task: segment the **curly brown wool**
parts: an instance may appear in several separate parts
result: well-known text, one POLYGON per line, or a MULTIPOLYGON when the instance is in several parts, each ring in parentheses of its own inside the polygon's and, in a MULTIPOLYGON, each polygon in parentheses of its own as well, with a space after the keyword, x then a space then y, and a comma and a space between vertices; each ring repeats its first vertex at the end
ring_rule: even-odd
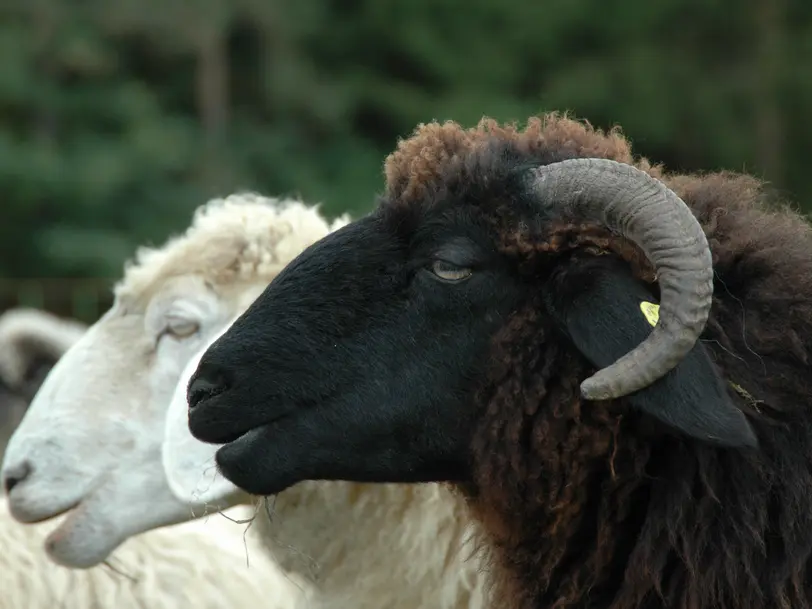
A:
POLYGON ((507 144, 521 156, 551 155, 550 161, 581 157, 600 157, 634 165, 655 177, 660 177, 661 170, 644 159, 634 159, 628 142, 617 128, 605 134, 587 124, 557 113, 551 113, 540 117, 531 117, 523 131, 515 124, 501 125, 491 118, 483 118, 475 128, 465 129, 454 122, 420 124, 410 138, 400 141, 396 150, 387 157, 384 170, 386 179, 387 198, 391 200, 399 198, 405 201, 424 199, 446 181, 449 175, 459 171, 460 164, 470 161, 472 152, 480 151, 482 164, 494 166, 501 163, 501 159, 492 157, 486 151, 495 144, 507 144))
MULTIPOLYGON (((386 160, 387 198, 394 205, 421 206, 474 183, 487 186, 490 175, 499 177, 505 154, 543 164, 572 157, 603 157, 632 164, 667 182, 688 204, 707 231, 716 271, 714 304, 703 340, 725 377, 737 387, 735 399, 759 433, 760 452, 715 448, 673 435, 656 434, 651 423, 627 408, 624 401, 581 404, 578 382, 594 371, 580 354, 554 332, 535 302, 516 314, 493 341, 493 369, 480 398, 481 415, 472 444, 475 477, 473 487, 467 489, 474 515, 482 522, 495 565, 498 606, 519 609, 563 607, 609 607, 613 609, 703 608, 772 609, 812 607, 812 373, 812 231, 804 219, 790 209, 769 205, 761 184, 751 177, 724 172, 700 176, 664 175, 660 168, 632 156, 631 147, 618 130, 605 133, 556 114, 530 120, 524 131, 486 119, 468 131, 453 123, 423 125, 386 160)), ((573 249, 621 255, 640 277, 652 282, 651 269, 636 248, 591 226, 517 226, 508 194, 494 192, 489 217, 500 229, 501 250, 532 269, 536 255, 573 249)))

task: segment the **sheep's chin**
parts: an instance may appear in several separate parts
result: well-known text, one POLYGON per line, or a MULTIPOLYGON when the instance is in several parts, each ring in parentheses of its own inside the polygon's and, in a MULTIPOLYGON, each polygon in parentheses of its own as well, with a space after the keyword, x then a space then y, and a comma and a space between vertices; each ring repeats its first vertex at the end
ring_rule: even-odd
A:
POLYGON ((90 568, 104 561, 128 538, 156 528, 181 523, 190 519, 190 507, 173 496, 163 477, 149 475, 149 471, 144 472, 143 485, 131 484, 132 480, 139 480, 139 471, 132 470, 129 476, 114 476, 82 498, 78 506, 66 514, 64 519, 59 525, 45 540, 45 551, 53 562, 69 568, 90 568), (127 487, 122 489, 121 483, 127 487))
MULTIPOLYGON (((217 451, 215 458, 218 470, 226 480, 250 495, 261 496, 273 496, 304 480, 303 473, 296 468, 284 467, 300 459, 282 459, 278 450, 281 438, 292 437, 288 432, 296 427, 296 417, 283 417, 271 423, 255 427, 236 439, 220 447, 217 451), (280 422, 285 424, 280 428, 280 422)), ((306 450, 303 446, 298 445, 297 450, 306 450)))

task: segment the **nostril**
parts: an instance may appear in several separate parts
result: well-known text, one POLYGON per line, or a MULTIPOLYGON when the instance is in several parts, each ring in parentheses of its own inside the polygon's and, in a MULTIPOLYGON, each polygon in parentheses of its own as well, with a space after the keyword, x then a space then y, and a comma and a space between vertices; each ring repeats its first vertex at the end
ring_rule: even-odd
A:
POLYGON ((228 386, 223 377, 219 375, 213 375, 213 379, 206 376, 197 376, 193 378, 188 387, 187 392, 187 401, 190 409, 194 408, 202 402, 227 390, 228 386))
POLYGON ((3 484, 6 494, 10 494, 13 489, 31 475, 33 469, 28 461, 24 461, 18 465, 7 469, 3 474, 3 484))

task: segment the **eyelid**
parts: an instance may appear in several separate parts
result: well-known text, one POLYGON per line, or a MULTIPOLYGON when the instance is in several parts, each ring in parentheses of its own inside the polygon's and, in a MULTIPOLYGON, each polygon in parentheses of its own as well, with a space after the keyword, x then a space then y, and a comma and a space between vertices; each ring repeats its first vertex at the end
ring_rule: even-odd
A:
POLYGON ((431 264, 438 263, 442 263, 459 268, 465 268, 469 269, 474 267, 475 263, 473 259, 460 257, 458 255, 457 257, 439 252, 434 257, 431 264))
POLYGON ((455 265, 446 263, 439 260, 435 260, 432 265, 430 272, 438 279, 445 282, 456 283, 467 279, 472 275, 473 271, 466 267, 459 267, 455 265), (448 265, 448 268, 441 268, 445 265, 448 265), (451 276, 444 276, 447 274, 451 276))
POLYGON ((431 267, 437 266, 441 266, 447 267, 451 269, 464 269, 468 267, 444 259, 438 258, 431 263, 431 267))
POLYGON ((177 313, 167 313, 164 318, 164 324, 158 332, 156 336, 156 342, 161 340, 165 336, 177 336, 181 338, 192 335, 200 330, 201 324, 199 320, 177 313), (188 329, 192 331, 186 333, 182 332, 188 329), (178 334, 179 329, 183 331, 178 334))
POLYGON ((168 316, 167 319, 166 328, 194 326, 199 327, 201 323, 197 320, 188 318, 180 316, 168 316))
POLYGON ((167 324, 178 323, 195 323, 195 320, 188 317, 182 314, 173 312, 166 315, 165 320, 167 324))

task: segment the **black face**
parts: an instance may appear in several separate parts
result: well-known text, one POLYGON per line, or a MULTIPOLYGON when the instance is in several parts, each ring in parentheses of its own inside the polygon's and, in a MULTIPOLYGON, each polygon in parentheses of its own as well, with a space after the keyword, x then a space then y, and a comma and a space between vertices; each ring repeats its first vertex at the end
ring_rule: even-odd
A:
POLYGON ((381 210, 332 234, 307 249, 280 274, 242 317, 207 351, 189 385, 190 431, 202 442, 229 443, 217 452, 218 466, 227 478, 252 494, 274 494, 304 479, 342 479, 376 482, 406 482, 466 479, 473 395, 488 363, 490 340, 511 312, 530 296, 531 288, 496 250, 489 233, 463 205, 430 211, 436 221, 424 218, 415 230, 400 210, 381 210))

